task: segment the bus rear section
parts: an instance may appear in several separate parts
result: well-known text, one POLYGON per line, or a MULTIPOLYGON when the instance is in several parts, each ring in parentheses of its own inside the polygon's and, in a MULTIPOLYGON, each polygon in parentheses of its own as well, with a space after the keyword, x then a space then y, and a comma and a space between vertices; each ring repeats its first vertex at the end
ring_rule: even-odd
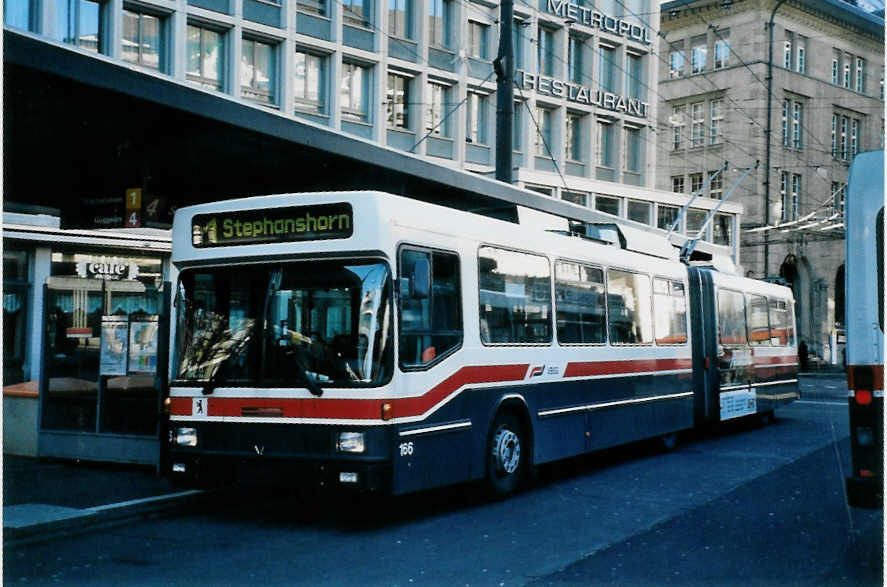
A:
POLYGON ((884 335, 884 212, 883 151, 860 154, 855 158, 850 170, 845 201, 845 233, 846 259, 845 263, 846 355, 852 470, 846 481, 848 503, 854 506, 876 508, 883 506, 884 335))
POLYGON ((699 318, 693 325, 694 387, 694 419, 697 427, 745 417, 756 417, 765 422, 772 419, 774 410, 798 398, 798 360, 792 291, 787 287, 720 272, 709 267, 696 266, 689 269, 691 303, 699 318))

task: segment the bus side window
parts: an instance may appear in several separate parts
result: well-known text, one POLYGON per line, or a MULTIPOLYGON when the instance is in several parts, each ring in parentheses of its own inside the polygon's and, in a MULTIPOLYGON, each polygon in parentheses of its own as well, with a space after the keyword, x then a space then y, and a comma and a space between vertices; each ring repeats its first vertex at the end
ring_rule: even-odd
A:
POLYGON ((747 338, 746 321, 744 299, 742 293, 726 290, 718 290, 718 327, 720 344, 731 345, 744 345, 748 342, 747 338))
POLYGON ((762 296, 749 294, 746 300, 747 304, 747 313, 749 332, 749 340, 752 345, 771 345, 771 336, 770 325, 768 317, 768 305, 767 298, 762 296))
POLYGON ((459 260, 457 254, 407 248, 401 250, 400 262, 401 288, 400 295, 400 362, 402 367, 413 368, 425 366, 460 345, 462 340, 461 303, 461 290, 459 278, 459 260), (410 287, 410 279, 417 279, 416 270, 425 264, 430 268, 430 282, 427 295, 410 287))

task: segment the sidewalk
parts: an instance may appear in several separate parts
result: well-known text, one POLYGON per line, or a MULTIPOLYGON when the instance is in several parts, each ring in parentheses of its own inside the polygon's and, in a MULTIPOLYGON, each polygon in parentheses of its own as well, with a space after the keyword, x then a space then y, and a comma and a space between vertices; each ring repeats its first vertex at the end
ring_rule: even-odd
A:
POLYGON ((39 459, 3 454, 3 535, 4 547, 17 543, 33 541, 60 534, 81 532, 99 525, 111 525, 135 518, 158 514, 179 508, 202 497, 203 491, 181 491, 173 487, 166 478, 157 477, 152 467, 39 459))

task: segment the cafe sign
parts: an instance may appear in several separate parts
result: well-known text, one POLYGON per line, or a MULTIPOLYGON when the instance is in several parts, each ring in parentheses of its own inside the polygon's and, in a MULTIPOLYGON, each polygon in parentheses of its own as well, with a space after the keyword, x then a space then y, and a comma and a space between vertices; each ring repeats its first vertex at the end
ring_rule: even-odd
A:
POLYGON ((607 15, 587 7, 580 6, 567 0, 547 0, 547 11, 563 19, 571 21, 634 41, 643 43, 648 45, 652 44, 652 36, 649 28, 607 15))
POLYGON ((98 257, 89 257, 76 263, 76 272, 80 277, 107 280, 133 280, 137 278, 139 274, 138 264, 115 257, 100 256, 98 257))
POLYGON ((551 96, 558 98, 565 98, 569 101, 580 104, 592 105, 608 110, 646 119, 649 111, 649 104, 638 99, 625 97, 606 91, 593 89, 582 85, 522 71, 518 71, 517 74, 519 87, 524 90, 532 90, 539 94, 551 96))

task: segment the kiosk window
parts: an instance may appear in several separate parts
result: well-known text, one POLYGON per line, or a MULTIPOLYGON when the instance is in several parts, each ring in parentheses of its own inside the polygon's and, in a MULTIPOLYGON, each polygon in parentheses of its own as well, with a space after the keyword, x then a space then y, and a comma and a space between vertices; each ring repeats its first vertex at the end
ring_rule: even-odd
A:
POLYGON ((457 254, 406 248, 400 254, 400 315, 401 325, 399 346, 401 366, 407 368, 427 365, 461 345, 463 334, 461 311, 461 292, 459 276, 459 259, 457 254))

